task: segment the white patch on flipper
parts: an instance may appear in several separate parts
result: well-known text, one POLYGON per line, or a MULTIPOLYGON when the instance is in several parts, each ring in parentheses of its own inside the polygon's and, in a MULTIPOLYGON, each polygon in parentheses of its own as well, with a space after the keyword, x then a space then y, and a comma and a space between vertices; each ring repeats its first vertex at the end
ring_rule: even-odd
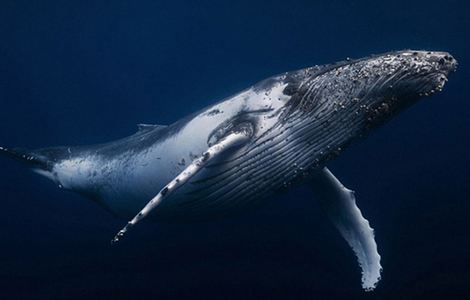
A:
POLYGON ((354 251, 362 271, 362 286, 366 291, 370 291, 374 289, 381 278, 381 274, 382 268, 380 264, 380 256, 377 250, 377 245, 374 238, 374 232, 356 204, 354 192, 344 187, 338 179, 325 167, 312 181, 314 190, 325 210, 338 230, 354 251))
POLYGON ((247 142, 253 133, 253 129, 250 127, 245 127, 233 132, 222 138, 216 143, 208 148, 201 156, 195 159, 177 176, 164 187, 160 191, 157 195, 148 202, 145 206, 133 219, 128 222, 126 226, 117 233, 111 242, 116 244, 125 235, 128 230, 144 218, 162 202, 162 200, 172 193, 187 182, 192 177, 206 166, 206 164, 214 158, 223 153, 227 149, 247 142))

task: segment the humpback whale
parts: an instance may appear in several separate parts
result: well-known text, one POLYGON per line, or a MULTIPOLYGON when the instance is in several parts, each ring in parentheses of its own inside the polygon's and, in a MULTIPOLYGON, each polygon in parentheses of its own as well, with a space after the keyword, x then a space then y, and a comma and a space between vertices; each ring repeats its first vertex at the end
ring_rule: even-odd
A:
POLYGON ((354 192, 343 185, 327 168, 328 162, 340 155, 351 143, 363 137, 421 98, 442 90, 450 72, 456 69, 457 61, 447 52, 404 50, 369 56, 361 59, 348 59, 332 64, 315 66, 280 74, 264 80, 231 97, 209 106, 170 125, 139 124, 136 134, 113 142, 89 146, 52 147, 35 150, 0 147, 1 153, 25 162, 36 172, 49 178, 62 188, 86 195, 116 215, 130 220, 111 241, 115 244, 133 227, 143 219, 174 221, 199 220, 237 213, 258 205, 271 198, 279 191, 297 184, 305 184, 311 187, 313 197, 320 202, 328 216, 355 253, 362 272, 362 287, 366 290, 373 290, 380 279, 382 269, 373 230, 357 206, 354 192))

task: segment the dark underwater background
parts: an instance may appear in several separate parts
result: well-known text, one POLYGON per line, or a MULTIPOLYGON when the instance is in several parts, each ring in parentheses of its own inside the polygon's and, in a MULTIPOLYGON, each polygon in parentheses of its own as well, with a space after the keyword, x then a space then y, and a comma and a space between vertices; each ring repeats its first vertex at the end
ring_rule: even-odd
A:
POLYGON ((423 100, 347 151, 329 166, 344 184, 355 190, 360 208, 375 230, 384 269, 383 278, 375 291, 366 293, 361 290, 359 268, 353 253, 324 215, 307 187, 299 187, 273 198, 261 209, 236 218, 197 224, 143 224, 116 247, 108 242, 127 220, 116 218, 81 196, 60 190, 52 183, 2 156, 0 161, 0 299, 470 299, 470 132, 470 22, 468 1, 189 1, 43 1, 1 0, 0 5, 0 145, 36 148, 54 145, 83 145, 113 140, 134 133, 137 123, 169 124, 192 112, 243 89, 262 79, 281 72, 339 60, 406 48, 450 51, 459 62, 459 70, 453 74, 443 92, 423 100))

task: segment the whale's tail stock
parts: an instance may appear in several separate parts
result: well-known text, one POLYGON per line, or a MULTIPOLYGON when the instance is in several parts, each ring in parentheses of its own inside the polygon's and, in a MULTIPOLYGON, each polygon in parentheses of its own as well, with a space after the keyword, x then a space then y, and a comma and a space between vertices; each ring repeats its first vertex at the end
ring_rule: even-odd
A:
POLYGON ((52 147, 36 149, 14 148, 0 147, 0 156, 9 157, 21 162, 28 167, 34 172, 43 176, 51 180, 61 188, 79 191, 82 187, 86 189, 90 183, 89 176, 89 164, 84 166, 80 164, 83 160, 69 162, 81 153, 77 147, 72 147, 60 146, 58 147, 52 147), (83 176, 79 175, 86 174, 83 176))
POLYGON ((9 148, 0 146, 0 156, 4 156, 9 157, 21 162, 28 167, 34 172, 43 176, 51 180, 60 187, 64 186, 58 177, 59 173, 55 168, 57 164, 71 156, 71 148, 67 147, 55 147, 36 149, 32 150, 25 148, 9 148))
POLYGON ((53 163, 53 159, 44 155, 37 153, 39 151, 33 151, 23 148, 8 148, 0 146, 0 155, 2 154, 6 156, 14 159, 24 163, 30 167, 34 169, 38 169, 46 171, 51 171, 53 163))
POLYGON ((31 150, 24 148, 9 148, 0 146, 0 156, 6 156, 14 159, 23 163, 27 166, 33 171, 50 179, 56 181, 52 173, 55 164, 60 161, 66 157, 68 152, 66 147, 56 147, 39 149, 35 150, 31 150))

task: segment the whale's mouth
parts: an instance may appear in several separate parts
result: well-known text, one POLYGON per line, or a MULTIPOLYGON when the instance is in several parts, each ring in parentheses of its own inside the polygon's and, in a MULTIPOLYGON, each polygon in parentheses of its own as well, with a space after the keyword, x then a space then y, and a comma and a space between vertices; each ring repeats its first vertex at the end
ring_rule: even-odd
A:
POLYGON ((387 81, 391 83, 392 92, 401 97, 410 98, 428 96, 443 90, 444 86, 448 80, 449 73, 456 71, 458 63, 449 53, 443 52, 422 52, 414 51, 401 54, 402 64, 392 76, 395 79, 387 81))
POLYGON ((457 69, 458 63, 448 52, 439 52, 409 51, 411 52, 400 53, 398 57, 401 61, 399 66, 395 68, 395 72, 391 73, 386 81, 385 79, 377 90, 377 98, 376 102, 368 107, 366 117, 368 128, 379 126, 401 111, 415 103, 423 97, 430 96, 443 90, 449 75, 457 69))
POLYGON ((445 54, 440 56, 437 61, 437 65, 435 69, 429 72, 425 72, 425 76, 427 79, 427 84, 423 84, 423 89, 417 95, 421 97, 424 96, 428 96, 433 94, 437 92, 441 92, 448 80, 449 74, 456 71, 458 63, 450 54, 445 54))
MULTIPOLYGON (((456 60, 447 52, 434 52, 415 51, 399 54, 402 58, 402 64, 395 72, 387 82, 389 83, 390 93, 398 98, 409 99, 418 99, 442 91, 448 79, 449 74, 456 71, 458 64, 456 60)), ((385 90, 388 87, 381 87, 385 90)), ((387 94, 386 90, 383 94, 387 94)))

